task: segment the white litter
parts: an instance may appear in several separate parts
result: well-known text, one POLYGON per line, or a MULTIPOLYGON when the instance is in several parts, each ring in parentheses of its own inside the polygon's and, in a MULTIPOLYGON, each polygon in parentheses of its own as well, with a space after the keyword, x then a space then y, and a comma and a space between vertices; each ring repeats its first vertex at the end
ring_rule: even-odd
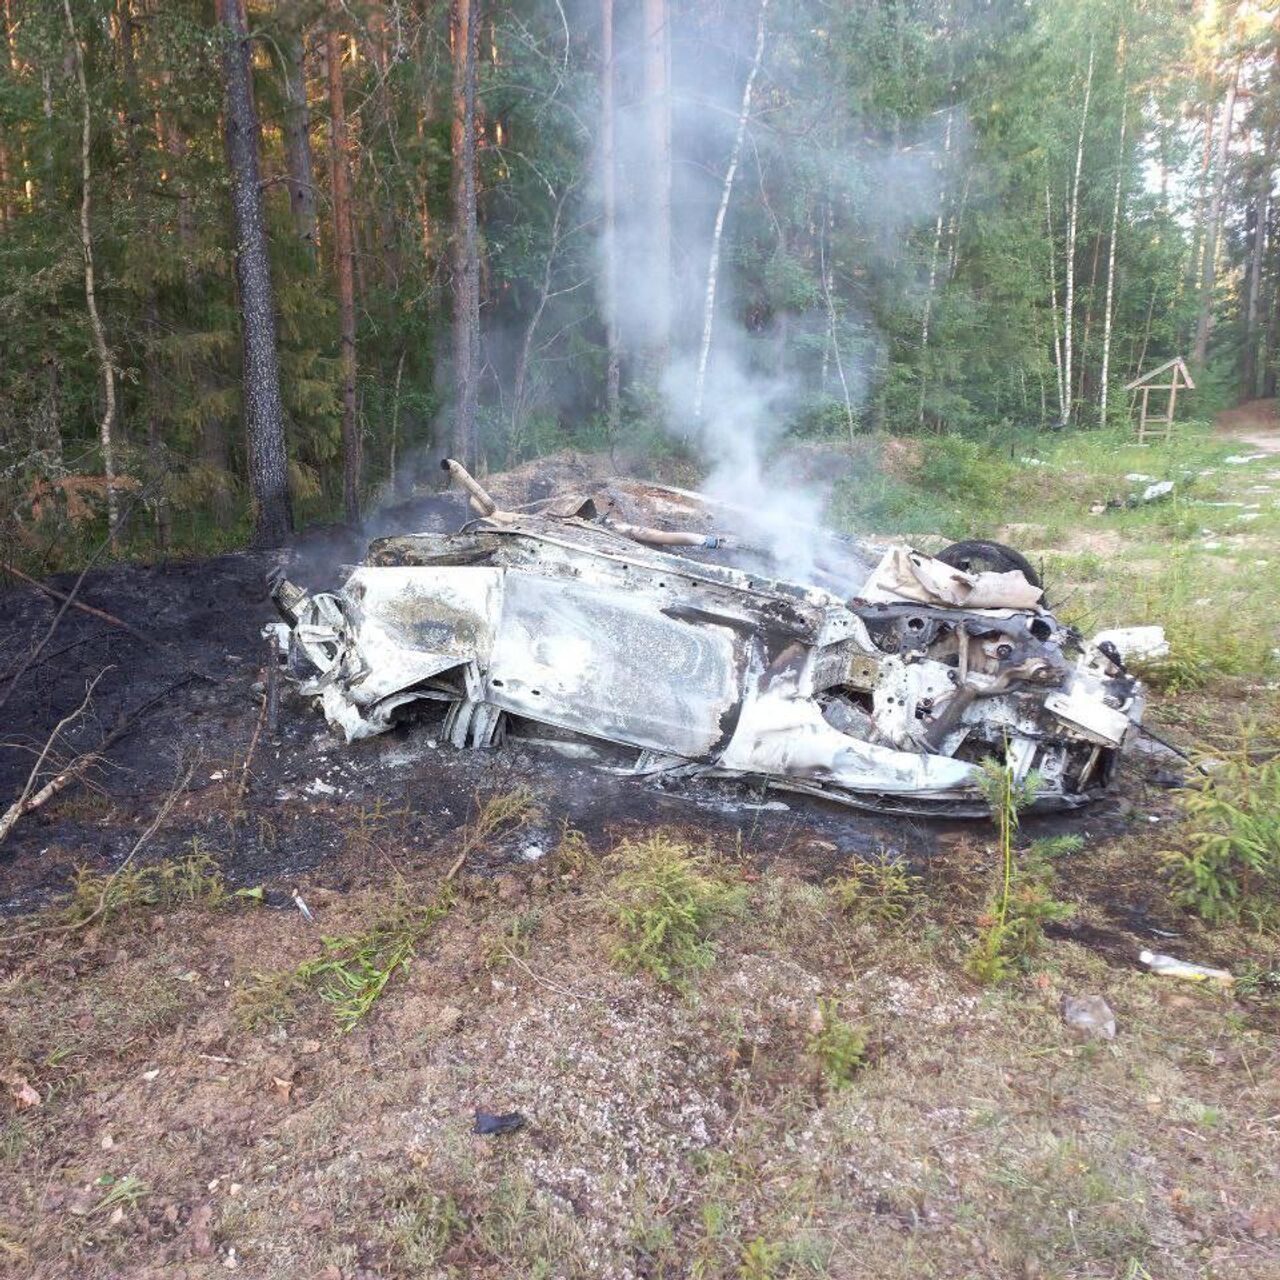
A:
POLYGON ((305 788, 307 794, 318 796, 330 796, 338 794, 338 788, 328 783, 317 777, 305 788))
POLYGON ((1243 455, 1233 455, 1224 459, 1225 463, 1231 465, 1243 465, 1266 458, 1268 454, 1260 452, 1243 455))
POLYGON ((1168 656, 1169 648, 1163 627, 1156 625, 1108 629, 1098 632, 1094 638, 1095 645, 1110 642, 1125 660, 1134 659, 1158 659, 1168 656))
POLYGON ((1171 493, 1174 488, 1174 482, 1170 480, 1163 480, 1148 485, 1141 495, 1141 501, 1146 502, 1154 501, 1164 497, 1171 493))

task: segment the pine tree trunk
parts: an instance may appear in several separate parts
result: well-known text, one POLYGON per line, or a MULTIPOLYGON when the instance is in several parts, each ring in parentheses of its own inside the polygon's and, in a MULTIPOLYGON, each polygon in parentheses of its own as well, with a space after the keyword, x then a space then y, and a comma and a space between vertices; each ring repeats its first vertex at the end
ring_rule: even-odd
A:
POLYGON ((1217 170, 1214 176, 1212 201, 1205 229, 1204 246, 1198 315, 1193 356, 1196 366, 1202 368, 1206 360, 1208 343, 1212 326, 1213 298, 1215 286, 1218 237, 1221 220, 1234 114, 1239 82, 1240 62, 1234 66, 1225 101, 1222 126, 1218 141, 1217 170))
POLYGON ((746 78, 738 116, 734 140, 722 187, 714 225, 705 288, 702 333, 698 359, 693 409, 695 418, 702 416, 706 376, 712 339, 717 285, 723 232, 751 108, 752 91, 762 63, 765 44, 765 23, 768 0, 761 0, 758 18, 753 62, 746 78))
POLYGON ((343 79, 341 38, 337 29, 338 15, 337 6, 331 3, 326 40, 330 105, 330 169, 334 230, 333 243, 338 296, 342 404, 343 486, 344 512, 347 523, 353 525, 360 521, 359 492, 361 476, 361 444, 356 412, 356 342, 353 232, 347 149, 347 133, 343 79))
POLYGON ((225 142, 235 229, 235 258, 242 337, 243 414, 246 436, 249 478, 254 507, 255 541, 258 546, 279 546, 292 531, 292 509, 289 491, 284 416, 280 384, 273 285, 271 277, 258 156, 259 128, 253 90, 250 51, 243 0, 217 0, 217 17, 222 28, 225 87, 225 142))
POLYGON ((113 543, 118 535, 119 515, 113 437, 117 406, 114 364, 97 304, 93 238, 91 226, 92 202, 92 175, 91 154, 92 124, 90 102, 83 55, 69 0, 63 0, 63 7, 82 104, 81 146, 80 150, 82 193, 80 212, 80 232, 83 261, 84 289, 93 342, 103 386, 103 413, 98 427, 106 484, 109 532, 113 543))
POLYGON ((649 376, 655 383, 660 381, 669 357, 672 325, 672 285, 671 230, 672 158, 670 92, 670 36, 667 0, 642 0, 642 56, 648 172, 644 175, 645 223, 647 231, 647 271, 648 305, 644 316, 646 360, 649 376))
POLYGON ((615 149, 615 76, 613 22, 614 0, 601 0, 602 52, 601 72, 600 151, 602 201, 602 253, 603 259, 602 300, 606 345, 606 418, 609 436, 612 441, 618 427, 620 408, 621 357, 617 311, 617 179, 615 149))
POLYGON ((1243 400, 1253 400, 1257 390, 1257 375, 1258 325, 1262 279, 1262 265, 1266 247, 1267 216, 1271 182, 1271 146, 1267 145, 1259 166, 1254 207, 1254 234, 1249 263, 1245 334, 1242 355, 1241 383, 1243 400))
POLYGON ((1085 84, 1081 120, 1078 136, 1073 182, 1069 207, 1066 255, 1066 281, 1064 305, 1064 349, 1063 362, 1064 390, 1061 425, 1065 427, 1072 416, 1073 332, 1075 256, 1079 216, 1079 193, 1085 136, 1094 68, 1094 45, 1091 37, 1085 84))
POLYGON ((1103 347, 1100 380, 1100 425, 1105 428, 1107 424, 1111 347, 1112 339, 1116 252, 1125 158, 1125 147, 1127 124, 1127 81, 1122 80, 1122 108, 1116 178, 1113 191, 1113 213, 1108 257, 1107 278, 1103 330, 1103 347))
POLYGON ((468 468, 475 468, 477 455, 476 422, 480 362, 479 277, 476 194, 476 71, 479 31, 479 15, 476 0, 453 0, 452 15, 453 63, 452 180, 453 227, 452 242, 453 272, 455 416, 452 437, 452 454, 468 468))
MULTIPOLYGON (((317 229, 316 201, 310 132, 311 122, 307 93, 305 33, 299 30, 287 30, 280 42, 287 104, 284 114, 283 133, 287 178, 286 185, 296 235, 305 247, 313 263, 316 255, 317 229)), ((283 13, 287 6, 277 3, 277 11, 283 13)))

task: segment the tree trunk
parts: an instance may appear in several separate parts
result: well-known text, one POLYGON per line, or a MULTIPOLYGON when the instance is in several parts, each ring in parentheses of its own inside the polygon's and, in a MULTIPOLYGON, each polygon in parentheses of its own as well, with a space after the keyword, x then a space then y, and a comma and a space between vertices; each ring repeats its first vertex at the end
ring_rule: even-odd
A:
POLYGON ((255 543, 260 546, 279 546, 292 531, 292 509, 289 491, 284 416, 279 376, 274 293, 271 276, 258 157, 259 128, 253 90, 250 51, 243 0, 217 0, 217 17, 222 28, 225 87, 225 140, 235 231, 235 258, 242 337, 243 408, 250 486, 254 507, 255 543))
POLYGON ((1084 144, 1094 66, 1094 45, 1091 37, 1073 179, 1069 209, 1066 254, 1066 283, 1064 305, 1064 354, 1063 358, 1064 392, 1062 408, 1061 425, 1066 426, 1072 415, 1073 327, 1075 254, 1079 216, 1079 194, 1084 144))
POLYGON ((667 0, 642 0, 642 50, 648 170, 643 179, 647 236, 647 284, 649 296, 644 322, 644 345, 649 375, 655 382, 660 381, 669 357, 672 322, 671 194, 672 190, 672 163, 670 93, 670 40, 667 0))
POLYGON ((1245 335, 1242 356, 1241 382, 1243 399, 1247 401, 1255 397, 1257 389, 1257 374, 1258 324, 1262 278, 1262 265, 1266 247, 1267 216, 1271 182, 1271 145, 1264 150, 1259 167, 1254 205, 1254 233, 1249 265, 1245 335))
POLYGON ((920 388, 918 414, 918 424, 923 425, 925 409, 927 382, 926 362, 928 347, 933 296, 936 285, 938 263, 941 251, 947 199, 947 173, 951 148, 954 109, 949 108, 947 112, 944 140, 943 159, 943 178, 939 185, 938 209, 935 221, 933 240, 929 263, 928 279, 921 324, 920 388))
POLYGON ((1051 295, 1051 305, 1054 361, 1055 366, 1059 421, 1065 421, 1065 394, 1056 279, 1055 249, 1054 245, 1050 188, 1046 180, 1045 195, 1047 238, 1049 250, 1049 279, 1051 295))
POLYGON ((452 454, 468 468, 475 468, 477 454, 476 421, 480 361, 479 288, 476 194, 476 73, 479 27, 477 0, 453 0, 452 14, 453 62, 452 179, 453 222, 452 247, 453 267, 455 416, 452 435, 452 454))
POLYGON ((354 284, 354 249, 347 149, 347 134, 342 66, 341 38, 337 29, 338 5, 331 3, 326 38, 330 107, 330 169, 334 229, 333 244, 338 293, 340 333, 340 366, 342 385, 343 498, 346 522, 353 525, 359 522, 359 492, 361 473, 361 444, 356 413, 356 338, 354 284))
POLYGON ((526 414, 527 382, 533 351, 533 342, 548 301, 552 295, 551 290, 554 269, 561 245, 561 229, 564 206, 571 189, 567 186, 557 198, 553 189, 550 193, 555 202, 547 252, 538 297, 523 334, 513 376, 507 460, 509 466, 517 462, 526 414))
POLYGON ((1079 402, 1083 402, 1086 396, 1089 341, 1093 311, 1093 304, 1096 293, 1096 280, 1099 261, 1102 235, 1100 231, 1095 236, 1095 242, 1091 268, 1081 344, 1080 365, 1077 397, 1079 402))
POLYGON ((1218 234, 1221 221, 1227 169, 1230 156, 1230 145, 1239 80, 1240 64, 1238 60, 1233 69, 1224 107, 1224 116, 1218 141, 1217 170, 1214 176, 1212 201, 1205 230, 1200 296, 1193 357, 1196 366, 1202 368, 1206 360, 1208 341, 1212 326, 1213 295, 1215 286, 1218 234))
MULTIPOLYGON (((295 232, 314 264, 316 256, 317 218, 310 131, 311 121, 307 95, 305 36, 301 30, 287 30, 280 43, 287 103, 284 115, 283 132, 287 177, 286 183, 295 232)), ((276 9, 283 13, 286 5, 278 4, 276 9)))
POLYGON ((106 482, 109 531, 113 544, 117 536, 119 518, 113 435, 117 407, 114 365, 97 304, 93 241, 91 228, 92 196, 91 140, 92 126, 90 103, 82 49, 76 29, 69 0, 63 0, 63 11, 72 48, 75 70, 82 103, 81 147, 80 151, 82 190, 80 213, 80 232, 83 261, 84 289, 93 342, 103 386, 103 412, 99 427, 99 436, 106 482))
POLYGON ((1113 213, 1108 258, 1106 293, 1103 326, 1103 347, 1100 380, 1100 425, 1105 428, 1107 420, 1112 334, 1116 253, 1125 159, 1125 147, 1127 123, 1127 81, 1122 79, 1122 108, 1116 178, 1113 191, 1113 213))
POLYGON ((617 183, 615 143, 613 0, 601 0, 602 46, 601 82, 600 152, 602 201, 603 309, 606 346, 606 416, 609 438, 613 439, 618 427, 620 412, 620 371, 621 359, 617 311, 617 183))
POLYGON ((706 376, 713 332, 716 293, 723 232, 751 108, 752 91, 763 59, 765 43, 765 23, 768 0, 761 0, 757 25, 754 58, 745 81, 733 144, 722 187, 714 225, 707 274, 704 300, 702 334, 698 360, 693 408, 695 419, 702 416, 706 376))

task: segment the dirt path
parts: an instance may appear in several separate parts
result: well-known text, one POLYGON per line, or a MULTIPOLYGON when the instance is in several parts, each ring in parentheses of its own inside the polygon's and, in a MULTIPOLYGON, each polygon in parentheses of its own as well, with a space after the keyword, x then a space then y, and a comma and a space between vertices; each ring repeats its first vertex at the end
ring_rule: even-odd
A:
POLYGON ((1277 411, 1277 400, 1273 398, 1253 400, 1218 414, 1215 419, 1215 425, 1219 431, 1235 438, 1252 450, 1272 454, 1280 453, 1280 416, 1277 411))

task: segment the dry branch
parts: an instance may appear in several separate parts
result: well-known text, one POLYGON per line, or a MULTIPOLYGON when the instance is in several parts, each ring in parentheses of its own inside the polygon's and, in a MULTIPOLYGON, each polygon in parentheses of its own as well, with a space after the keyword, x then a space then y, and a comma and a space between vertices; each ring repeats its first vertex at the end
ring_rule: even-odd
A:
POLYGON ((24 814, 43 805, 83 772, 94 757, 80 756, 33 795, 32 791, 39 773, 55 742, 64 730, 84 713, 98 682, 109 668, 105 668, 88 684, 84 697, 77 708, 59 721, 46 741, 28 777, 21 794, 0 818, 0 843, 24 814))

